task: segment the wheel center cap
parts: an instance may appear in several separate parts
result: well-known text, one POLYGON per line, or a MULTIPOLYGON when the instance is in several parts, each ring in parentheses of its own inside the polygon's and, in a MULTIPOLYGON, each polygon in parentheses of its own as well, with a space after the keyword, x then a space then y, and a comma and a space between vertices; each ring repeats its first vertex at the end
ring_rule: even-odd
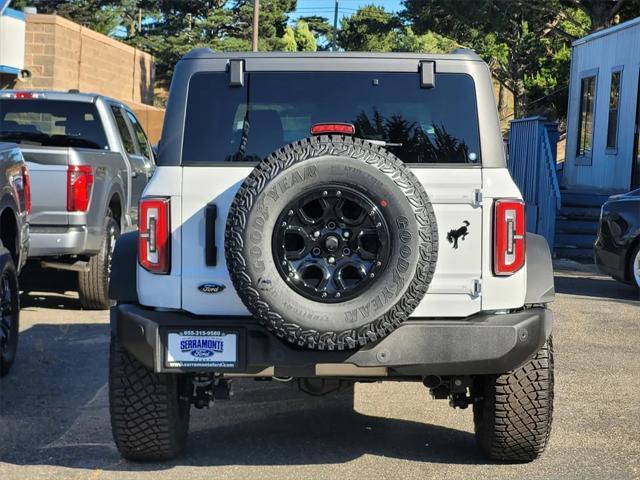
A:
POLYGON ((325 240, 325 246, 328 250, 332 252, 336 250, 337 249, 339 245, 339 241, 337 237, 332 235, 329 235, 325 240))

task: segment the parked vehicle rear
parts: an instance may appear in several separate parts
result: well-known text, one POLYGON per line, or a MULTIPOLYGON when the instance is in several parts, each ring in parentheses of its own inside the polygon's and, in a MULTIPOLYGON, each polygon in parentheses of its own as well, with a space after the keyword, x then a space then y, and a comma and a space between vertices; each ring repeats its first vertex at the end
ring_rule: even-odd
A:
POLYGON ((478 445, 494 459, 529 461, 544 450, 551 426, 553 380, 552 313, 545 307, 554 297, 549 249, 543 238, 525 233, 524 203, 506 168, 490 75, 485 64, 470 52, 443 56, 355 54, 218 54, 196 49, 177 65, 171 89, 156 173, 145 190, 140 206, 140 232, 123 237, 116 250, 111 294, 114 298, 110 388, 112 423, 117 446, 125 457, 135 459, 171 458, 185 445, 190 403, 199 408, 228 393, 231 378, 291 378, 304 392, 330 393, 341 382, 398 380, 423 382, 436 398, 448 398, 454 407, 473 405, 478 445), (163 436, 150 439, 138 426, 157 424, 158 414, 163 418, 163 436), (141 399, 140 392, 149 387, 156 395, 141 399), (522 423, 522 410, 535 420, 522 423))
POLYGON ((107 292, 109 265, 115 241, 121 231, 131 230, 137 223, 137 204, 154 166, 152 153, 144 132, 132 112, 120 102, 96 95, 58 92, 7 92, 0 94, 0 138, 19 143, 30 170, 33 187, 31 222, 31 257, 42 261, 43 266, 78 271, 80 299, 85 308, 107 308, 109 304, 107 292))

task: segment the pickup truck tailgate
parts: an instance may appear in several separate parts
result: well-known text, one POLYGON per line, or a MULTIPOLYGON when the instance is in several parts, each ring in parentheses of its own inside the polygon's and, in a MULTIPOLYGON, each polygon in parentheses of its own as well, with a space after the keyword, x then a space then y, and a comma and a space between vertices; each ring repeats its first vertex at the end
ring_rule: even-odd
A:
POLYGON ((32 210, 30 216, 30 225, 68 225, 68 216, 66 204, 67 200, 67 171, 69 159, 69 148, 44 148, 21 146, 30 173, 32 197, 32 210))

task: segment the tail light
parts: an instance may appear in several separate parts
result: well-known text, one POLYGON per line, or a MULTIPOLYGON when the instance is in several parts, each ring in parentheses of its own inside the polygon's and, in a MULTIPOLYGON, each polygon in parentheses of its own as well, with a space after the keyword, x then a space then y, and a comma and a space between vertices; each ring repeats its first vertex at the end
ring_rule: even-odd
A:
POLYGON ((26 165, 23 165, 21 168, 23 183, 24 207, 27 214, 31 212, 32 205, 31 200, 31 192, 30 179, 28 169, 26 165))
POLYGON ((140 202, 139 211, 139 262, 141 266, 152 273, 165 274, 169 272, 170 260, 170 219, 169 215, 170 207, 170 200, 167 198, 145 198, 140 202))
POLYGON ((525 260, 525 232, 526 228, 525 215, 525 205, 523 201, 515 199, 501 199, 494 202, 494 275, 506 276, 511 275, 523 267, 525 260))
POLYGON ((94 180, 93 172, 91 166, 83 166, 69 165, 67 172, 67 211, 72 212, 85 212, 88 210, 92 187, 94 180))

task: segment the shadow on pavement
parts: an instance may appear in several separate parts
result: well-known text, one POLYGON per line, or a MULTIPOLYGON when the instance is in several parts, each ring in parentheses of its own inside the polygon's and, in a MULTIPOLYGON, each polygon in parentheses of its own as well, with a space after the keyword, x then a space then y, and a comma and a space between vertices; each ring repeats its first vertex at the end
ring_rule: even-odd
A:
MULTIPOLYGON (((343 394, 322 398, 308 397, 287 384, 274 382, 260 383, 249 380, 236 383, 233 401, 219 401, 209 410, 192 410, 191 432, 187 449, 177 461, 162 463, 131 463, 121 459, 112 441, 108 411, 107 367, 109 326, 105 324, 38 324, 21 333, 19 355, 12 371, 0 384, 0 461, 16 465, 45 465, 123 471, 151 471, 167 469, 177 465, 209 466, 222 465, 293 465, 336 464, 350 461, 365 454, 436 463, 482 464, 487 462, 475 447, 473 435, 465 431, 399 419, 369 416, 353 411, 353 394, 343 394)), ((425 412, 428 397, 425 389, 425 412)))
POLYGON ((557 293, 590 297, 603 298, 619 301, 623 303, 633 304, 640 301, 640 291, 632 286, 617 281, 609 277, 599 275, 577 274, 575 275, 560 271, 555 273, 555 288, 557 293))
POLYGON ((77 274, 73 272, 49 269, 44 269, 34 262, 29 262, 22 271, 19 280, 21 292, 21 304, 22 308, 43 308, 73 310, 80 310, 81 306, 77 297, 77 291, 78 285, 77 278, 77 274))

